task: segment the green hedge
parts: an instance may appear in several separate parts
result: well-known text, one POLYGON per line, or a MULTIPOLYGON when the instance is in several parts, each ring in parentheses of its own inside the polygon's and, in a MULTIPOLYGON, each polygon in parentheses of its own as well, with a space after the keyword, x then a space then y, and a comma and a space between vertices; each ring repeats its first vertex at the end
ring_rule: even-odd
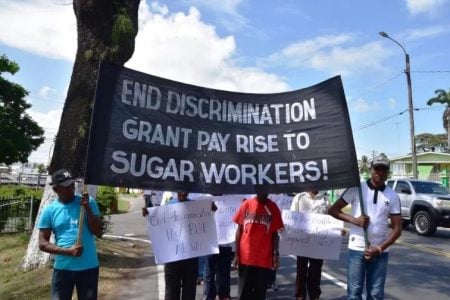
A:
POLYGON ((30 198, 31 196, 36 200, 40 201, 42 198, 43 193, 44 189, 43 188, 39 188, 31 187, 20 185, 4 185, 0 186, 0 198, 30 198))
MULTIPOLYGON (((17 217, 22 214, 21 211, 29 205, 30 198, 33 197, 33 202, 32 223, 36 218, 43 192, 43 188, 38 188, 38 189, 31 187, 19 185, 6 185, 4 186, 0 186, 0 231, 4 231, 3 230, 9 217, 17 217), (23 201, 23 204, 5 205, 12 202, 23 201)), ((21 218, 18 223, 15 224, 17 231, 25 231, 25 222, 21 218)))

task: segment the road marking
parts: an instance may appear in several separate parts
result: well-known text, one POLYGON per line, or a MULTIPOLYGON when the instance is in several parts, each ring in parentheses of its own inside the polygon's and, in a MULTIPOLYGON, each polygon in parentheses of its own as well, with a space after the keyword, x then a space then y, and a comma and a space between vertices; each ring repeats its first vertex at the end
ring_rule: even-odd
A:
MULTIPOLYGON (((339 280, 331 275, 327 273, 322 271, 322 276, 333 282, 336 285, 344 289, 345 290, 347 290, 347 284, 339 280)), ((289 257, 295 260, 296 260, 296 256, 292 255, 289 255, 289 257)))
POLYGON ((344 283, 340 281, 334 277, 327 273, 322 271, 322 276, 333 282, 333 283, 342 288, 345 290, 347 290, 347 284, 344 283))
POLYGON ((157 266, 158 282, 158 287, 159 299, 164 299, 165 297, 165 282, 164 273, 164 269, 163 265, 158 264, 157 266))
POLYGON ((432 253, 438 255, 450 258, 450 253, 439 250, 434 249, 423 246, 418 245, 414 244, 401 240, 397 240, 396 244, 397 244, 420 250, 426 252, 432 253))

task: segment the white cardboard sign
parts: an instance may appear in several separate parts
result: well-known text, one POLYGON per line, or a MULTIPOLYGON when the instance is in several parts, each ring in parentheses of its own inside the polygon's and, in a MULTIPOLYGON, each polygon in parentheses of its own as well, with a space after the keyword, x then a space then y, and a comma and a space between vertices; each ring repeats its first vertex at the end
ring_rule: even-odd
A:
POLYGON ((342 242, 342 237, 341 232, 343 228, 343 221, 338 220, 328 215, 299 212, 287 210, 282 210, 282 216, 285 229, 280 236, 280 253, 283 254, 309 257, 319 259, 330 259, 335 260, 339 259, 342 242))
POLYGON ((233 218, 242 203, 243 199, 247 199, 249 195, 239 194, 233 195, 224 195, 219 197, 215 197, 214 200, 217 207, 218 208, 215 214, 218 239, 220 245, 228 244, 234 242, 236 233, 237 225, 233 220, 233 218))
POLYGON ((184 259, 214 254, 219 252, 216 228, 214 214, 211 209, 212 202, 209 199, 204 201, 190 201, 149 208, 148 223, 150 237, 155 257, 156 264, 163 264, 184 259))

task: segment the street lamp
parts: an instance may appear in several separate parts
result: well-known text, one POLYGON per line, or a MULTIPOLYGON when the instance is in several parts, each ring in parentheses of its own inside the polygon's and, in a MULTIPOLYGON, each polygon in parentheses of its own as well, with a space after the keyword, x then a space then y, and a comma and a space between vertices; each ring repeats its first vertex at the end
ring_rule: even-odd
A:
POLYGON ((405 64, 406 62, 405 72, 407 81, 408 95, 408 109, 409 113, 410 133, 412 160, 413 178, 418 179, 417 168, 417 160, 415 140, 414 117, 413 109, 412 90, 411 83, 410 66, 410 62, 409 55, 406 51, 404 47, 397 41, 389 36, 386 32, 378 32, 383 37, 389 39, 395 43, 401 48, 404 53, 405 57, 405 64))

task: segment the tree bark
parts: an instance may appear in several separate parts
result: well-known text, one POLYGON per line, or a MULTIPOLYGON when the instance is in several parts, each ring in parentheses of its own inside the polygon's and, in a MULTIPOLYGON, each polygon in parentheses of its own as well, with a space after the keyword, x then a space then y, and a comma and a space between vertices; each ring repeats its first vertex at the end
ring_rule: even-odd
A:
POLYGON ((42 203, 51 203, 51 202, 55 195, 50 184, 51 180, 51 176, 47 176, 46 184, 39 209, 36 218, 35 223, 25 256, 23 258, 18 268, 20 270, 24 271, 46 266, 49 266, 50 254, 39 250, 39 231, 37 227, 42 211, 43 207, 42 203))
MULTIPOLYGON (((49 175, 60 168, 69 169, 74 177, 83 178, 84 176, 89 130, 99 63, 103 60, 122 65, 131 58, 134 51, 135 40, 138 30, 138 9, 140 0, 73 0, 73 6, 77 22, 78 46, 71 79, 63 110, 61 121, 55 143, 53 155, 49 168, 49 175)), ((48 265, 50 256, 46 253, 39 251, 38 242, 39 231, 35 226, 25 255, 19 267, 22 271, 48 265)), ((46 185, 36 221, 39 222, 41 210, 55 197, 48 177, 46 185)))
POLYGON ((54 152, 49 169, 50 174, 61 168, 69 169, 75 177, 84 177, 89 129, 99 63, 103 60, 122 65, 131 58, 134 51, 135 37, 138 30, 138 12, 139 0, 74 0, 73 5, 77 21, 78 45, 74 66, 66 100, 64 106, 61 121, 56 139, 54 152))

